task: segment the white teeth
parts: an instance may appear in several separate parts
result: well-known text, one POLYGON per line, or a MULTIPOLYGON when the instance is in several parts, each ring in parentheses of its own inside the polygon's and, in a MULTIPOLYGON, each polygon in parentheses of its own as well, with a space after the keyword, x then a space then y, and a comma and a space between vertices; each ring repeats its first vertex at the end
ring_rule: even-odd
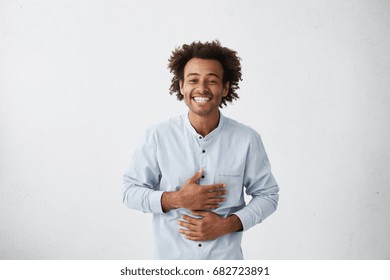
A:
POLYGON ((210 98, 204 97, 194 97, 193 99, 197 102, 206 102, 210 100, 210 98))

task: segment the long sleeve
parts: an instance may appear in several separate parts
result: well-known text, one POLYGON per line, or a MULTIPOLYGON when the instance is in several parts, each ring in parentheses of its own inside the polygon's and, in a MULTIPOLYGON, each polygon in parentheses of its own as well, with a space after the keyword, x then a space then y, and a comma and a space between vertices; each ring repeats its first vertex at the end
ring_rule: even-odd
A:
POLYGON ((123 177, 123 202, 127 207, 153 214, 153 224, 156 249, 156 258, 161 259, 243 259, 241 244, 243 232, 236 232, 232 234, 226 234, 214 240, 197 242, 184 238, 179 231, 177 221, 182 219, 183 214, 189 214, 188 210, 184 208, 172 209, 164 214, 162 210, 161 199, 163 192, 172 192, 180 190, 185 182, 201 167, 204 171, 204 178, 200 179, 199 184, 204 185, 226 183, 227 190, 226 200, 213 212, 224 218, 234 213, 241 220, 244 231, 262 221, 276 210, 278 199, 278 187, 271 173, 270 165, 259 135, 252 128, 220 115, 220 120, 217 128, 204 137, 198 134, 188 119, 188 113, 151 127, 147 132, 144 139, 134 153, 130 164, 123 177), (246 206, 243 191, 243 187, 247 194, 252 196, 251 200, 246 206))
POLYGON ((123 190, 122 194, 123 198, 123 203, 128 207, 148 213, 163 213, 161 203, 161 197, 163 192, 158 190, 159 183, 161 175, 156 155, 156 144, 154 143, 152 135, 148 132, 145 136, 144 140, 141 144, 135 151, 132 160, 123 177, 123 190))
POLYGON ((246 193, 252 197, 251 201, 243 208, 233 214, 237 215, 241 220, 244 230, 246 230, 257 224, 262 222, 267 217, 273 213, 277 209, 279 194, 278 196, 279 188, 271 172, 271 167, 260 137, 256 132, 255 138, 248 150, 246 166, 244 177, 244 185, 246 188, 246 193))

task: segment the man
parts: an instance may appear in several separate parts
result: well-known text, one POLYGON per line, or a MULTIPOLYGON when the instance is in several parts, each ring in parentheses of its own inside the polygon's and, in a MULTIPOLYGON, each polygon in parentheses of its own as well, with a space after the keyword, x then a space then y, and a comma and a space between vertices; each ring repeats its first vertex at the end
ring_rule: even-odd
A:
POLYGON ((169 60, 169 67, 174 76, 170 88, 171 94, 175 93, 179 100, 184 100, 189 109, 188 114, 171 119, 149 129, 142 144, 135 152, 131 163, 124 176, 123 202, 129 207, 153 214, 153 223, 158 259, 243 259, 241 247, 242 232, 261 222, 277 209, 279 187, 273 177, 268 159, 259 135, 252 129, 222 115, 219 108, 239 97, 236 92, 241 76, 241 65, 236 52, 221 46, 218 41, 204 43, 196 42, 174 50, 169 60), (243 190, 253 198, 246 206, 243 190))

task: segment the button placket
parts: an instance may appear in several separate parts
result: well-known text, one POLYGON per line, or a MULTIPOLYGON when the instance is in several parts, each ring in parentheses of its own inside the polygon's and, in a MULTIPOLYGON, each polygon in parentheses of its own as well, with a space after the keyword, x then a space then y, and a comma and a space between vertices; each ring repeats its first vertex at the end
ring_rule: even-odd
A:
MULTIPOLYGON (((206 182, 205 179, 207 175, 207 165, 206 167, 207 160, 207 156, 206 151, 207 153, 207 147, 205 147, 205 142, 204 137, 200 136, 199 137, 199 147, 200 151, 199 156, 200 162, 199 160, 200 166, 203 170, 203 173, 201 177, 200 181, 203 181, 203 185, 206 182)), ((197 242, 196 245, 199 250, 199 254, 203 254, 204 248, 203 243, 201 242, 197 242)))
MULTIPOLYGON (((207 170, 206 161, 206 151, 204 145, 204 140, 200 140, 199 143, 200 153, 199 157, 200 161, 200 168, 201 168, 205 171, 206 168, 207 170)), ((201 180, 204 180, 205 178, 205 174, 204 171, 201 177, 201 180)))

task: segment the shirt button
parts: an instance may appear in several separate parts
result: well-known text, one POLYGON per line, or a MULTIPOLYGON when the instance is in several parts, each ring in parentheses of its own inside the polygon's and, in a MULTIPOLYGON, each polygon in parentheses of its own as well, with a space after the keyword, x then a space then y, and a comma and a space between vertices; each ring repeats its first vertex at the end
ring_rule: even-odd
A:
POLYGON ((202 247, 202 244, 198 244, 198 247, 202 247))
POLYGON ((203 150, 202 153, 205 153, 207 151, 203 150))
POLYGON ((202 136, 199 136, 199 139, 202 139, 202 136))
POLYGON ((203 174, 201 178, 204 179, 205 177, 203 174))

